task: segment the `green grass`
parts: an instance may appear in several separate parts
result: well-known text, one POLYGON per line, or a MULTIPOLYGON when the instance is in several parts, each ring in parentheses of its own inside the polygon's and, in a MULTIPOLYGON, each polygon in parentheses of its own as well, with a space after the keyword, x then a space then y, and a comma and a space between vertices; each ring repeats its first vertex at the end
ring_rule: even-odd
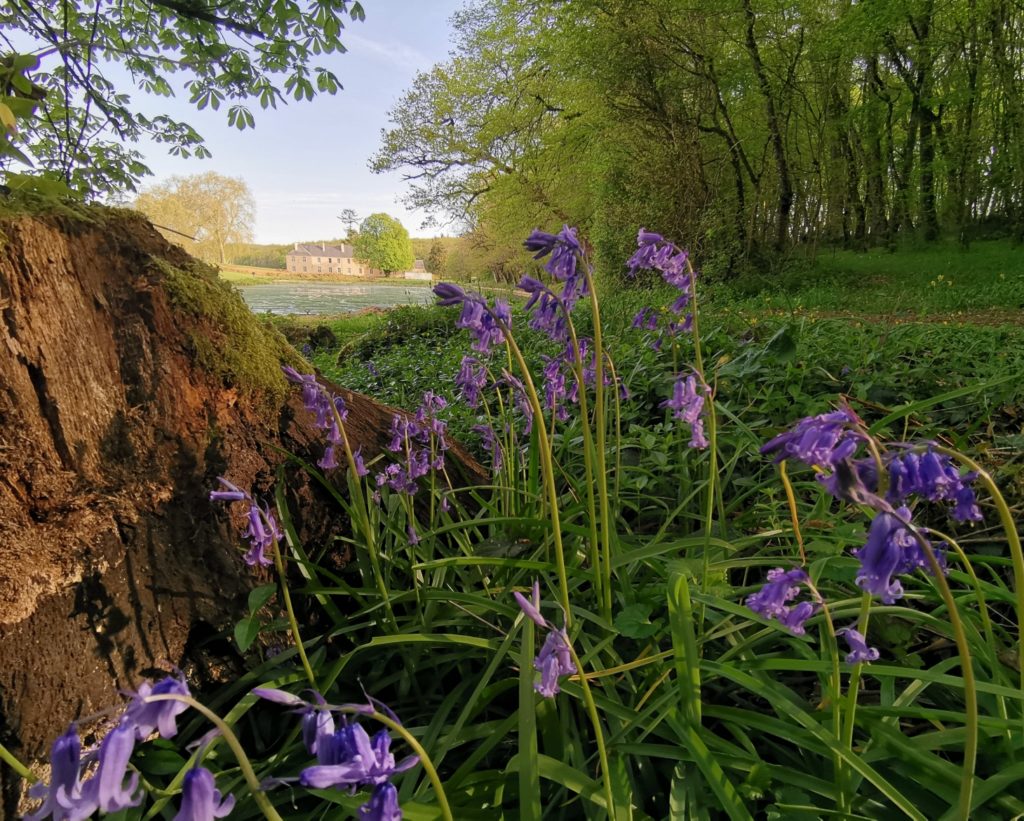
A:
POLYGON ((931 316, 961 312, 992 312, 997 321, 1003 313, 1024 310, 1024 252, 1005 241, 975 242, 967 252, 952 243, 935 245, 925 249, 907 249, 892 253, 879 249, 864 253, 848 251, 822 251, 813 262, 794 258, 785 271, 777 276, 748 275, 733 283, 715 283, 711 292, 721 301, 746 310, 848 312, 876 315, 906 314, 931 316))

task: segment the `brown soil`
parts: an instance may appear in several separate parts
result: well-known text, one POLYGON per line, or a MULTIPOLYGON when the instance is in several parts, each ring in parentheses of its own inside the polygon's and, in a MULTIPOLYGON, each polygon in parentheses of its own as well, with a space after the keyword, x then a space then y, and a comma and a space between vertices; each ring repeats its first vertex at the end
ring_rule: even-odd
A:
MULTIPOLYGON (((212 506, 206 496, 220 474, 257 493, 269 491, 284 460, 278 447, 315 461, 323 446, 298 396, 272 373, 260 385, 247 382, 242 368, 211 366, 209 350, 231 352, 241 333, 258 354, 284 360, 296 356, 278 335, 233 313, 235 327, 180 300, 191 286, 206 288, 216 276, 163 239, 142 217, 124 212, 90 208, 80 214, 0 217, 0 657, 0 740, 25 760, 39 757, 71 720, 106 709, 145 677, 177 665, 197 674, 210 653, 197 647, 237 619, 253 579, 241 560, 237 537, 244 512, 212 506)), ((302 474, 289 469, 287 482, 300 537, 309 547, 324 542, 347 525, 302 474)), ((393 409, 339 388, 350 406, 349 436, 370 457, 386 444, 393 409)), ((3 805, 10 816, 20 787, 0 770, 3 805)), ((479 475, 479 467, 459 449, 468 479, 479 475)), ((237 664, 226 641, 217 650, 226 666, 237 664)))

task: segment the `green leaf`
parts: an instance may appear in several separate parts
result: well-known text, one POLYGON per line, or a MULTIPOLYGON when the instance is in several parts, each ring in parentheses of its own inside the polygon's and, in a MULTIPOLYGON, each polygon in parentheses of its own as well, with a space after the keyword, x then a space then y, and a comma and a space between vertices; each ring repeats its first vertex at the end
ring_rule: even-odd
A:
POLYGON ((649 604, 637 603, 626 607, 614 618, 615 629, 624 636, 637 639, 647 638, 657 633, 661 627, 661 620, 653 622, 649 619, 654 608, 649 604))
POLYGON ((259 634, 261 626, 260 622, 254 617, 249 616, 240 620, 235 626, 234 635, 235 639, 240 651, 244 653, 249 649, 259 634))
POLYGON ((277 585, 273 583, 257 587, 251 590, 248 596, 248 609, 251 615, 255 615, 274 595, 277 589, 277 585))

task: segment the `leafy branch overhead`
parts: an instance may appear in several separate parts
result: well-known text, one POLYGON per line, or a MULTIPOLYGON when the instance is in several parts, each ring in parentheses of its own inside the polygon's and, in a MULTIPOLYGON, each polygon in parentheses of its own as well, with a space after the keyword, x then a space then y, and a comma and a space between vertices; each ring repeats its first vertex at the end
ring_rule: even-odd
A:
POLYGON ((311 5, 289 0, 255 3, 242 0, 209 3, 186 0, 127 0, 112 6, 93 0, 46 4, 30 0, 15 0, 0 7, 0 78, 9 90, 0 87, 0 123, 0 169, 9 171, 13 162, 33 166, 47 177, 61 180, 81 195, 134 189, 149 170, 131 145, 144 137, 166 145, 172 155, 209 157, 201 135, 189 124, 164 114, 144 115, 130 93, 135 89, 154 96, 170 97, 183 92, 197 109, 227 107, 228 123, 240 129, 254 127, 255 118, 248 104, 254 100, 264 110, 292 100, 312 100, 318 93, 334 94, 342 87, 336 75, 320 62, 325 56, 346 51, 341 37, 347 20, 362 21, 365 16, 361 3, 348 0, 315 0, 311 5), (16 153, 10 138, 15 120, 21 149, 16 153), (35 111, 27 101, 39 102, 35 111))

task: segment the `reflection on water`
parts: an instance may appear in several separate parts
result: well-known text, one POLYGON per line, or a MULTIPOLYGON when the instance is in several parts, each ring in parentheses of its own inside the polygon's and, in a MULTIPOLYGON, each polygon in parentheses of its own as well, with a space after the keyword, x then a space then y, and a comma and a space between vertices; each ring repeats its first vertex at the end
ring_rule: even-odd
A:
POLYGON ((411 285, 393 285, 288 282, 238 288, 251 310, 258 313, 317 315, 355 312, 372 307, 386 308, 398 305, 419 304, 430 304, 434 299, 429 286, 411 285))

